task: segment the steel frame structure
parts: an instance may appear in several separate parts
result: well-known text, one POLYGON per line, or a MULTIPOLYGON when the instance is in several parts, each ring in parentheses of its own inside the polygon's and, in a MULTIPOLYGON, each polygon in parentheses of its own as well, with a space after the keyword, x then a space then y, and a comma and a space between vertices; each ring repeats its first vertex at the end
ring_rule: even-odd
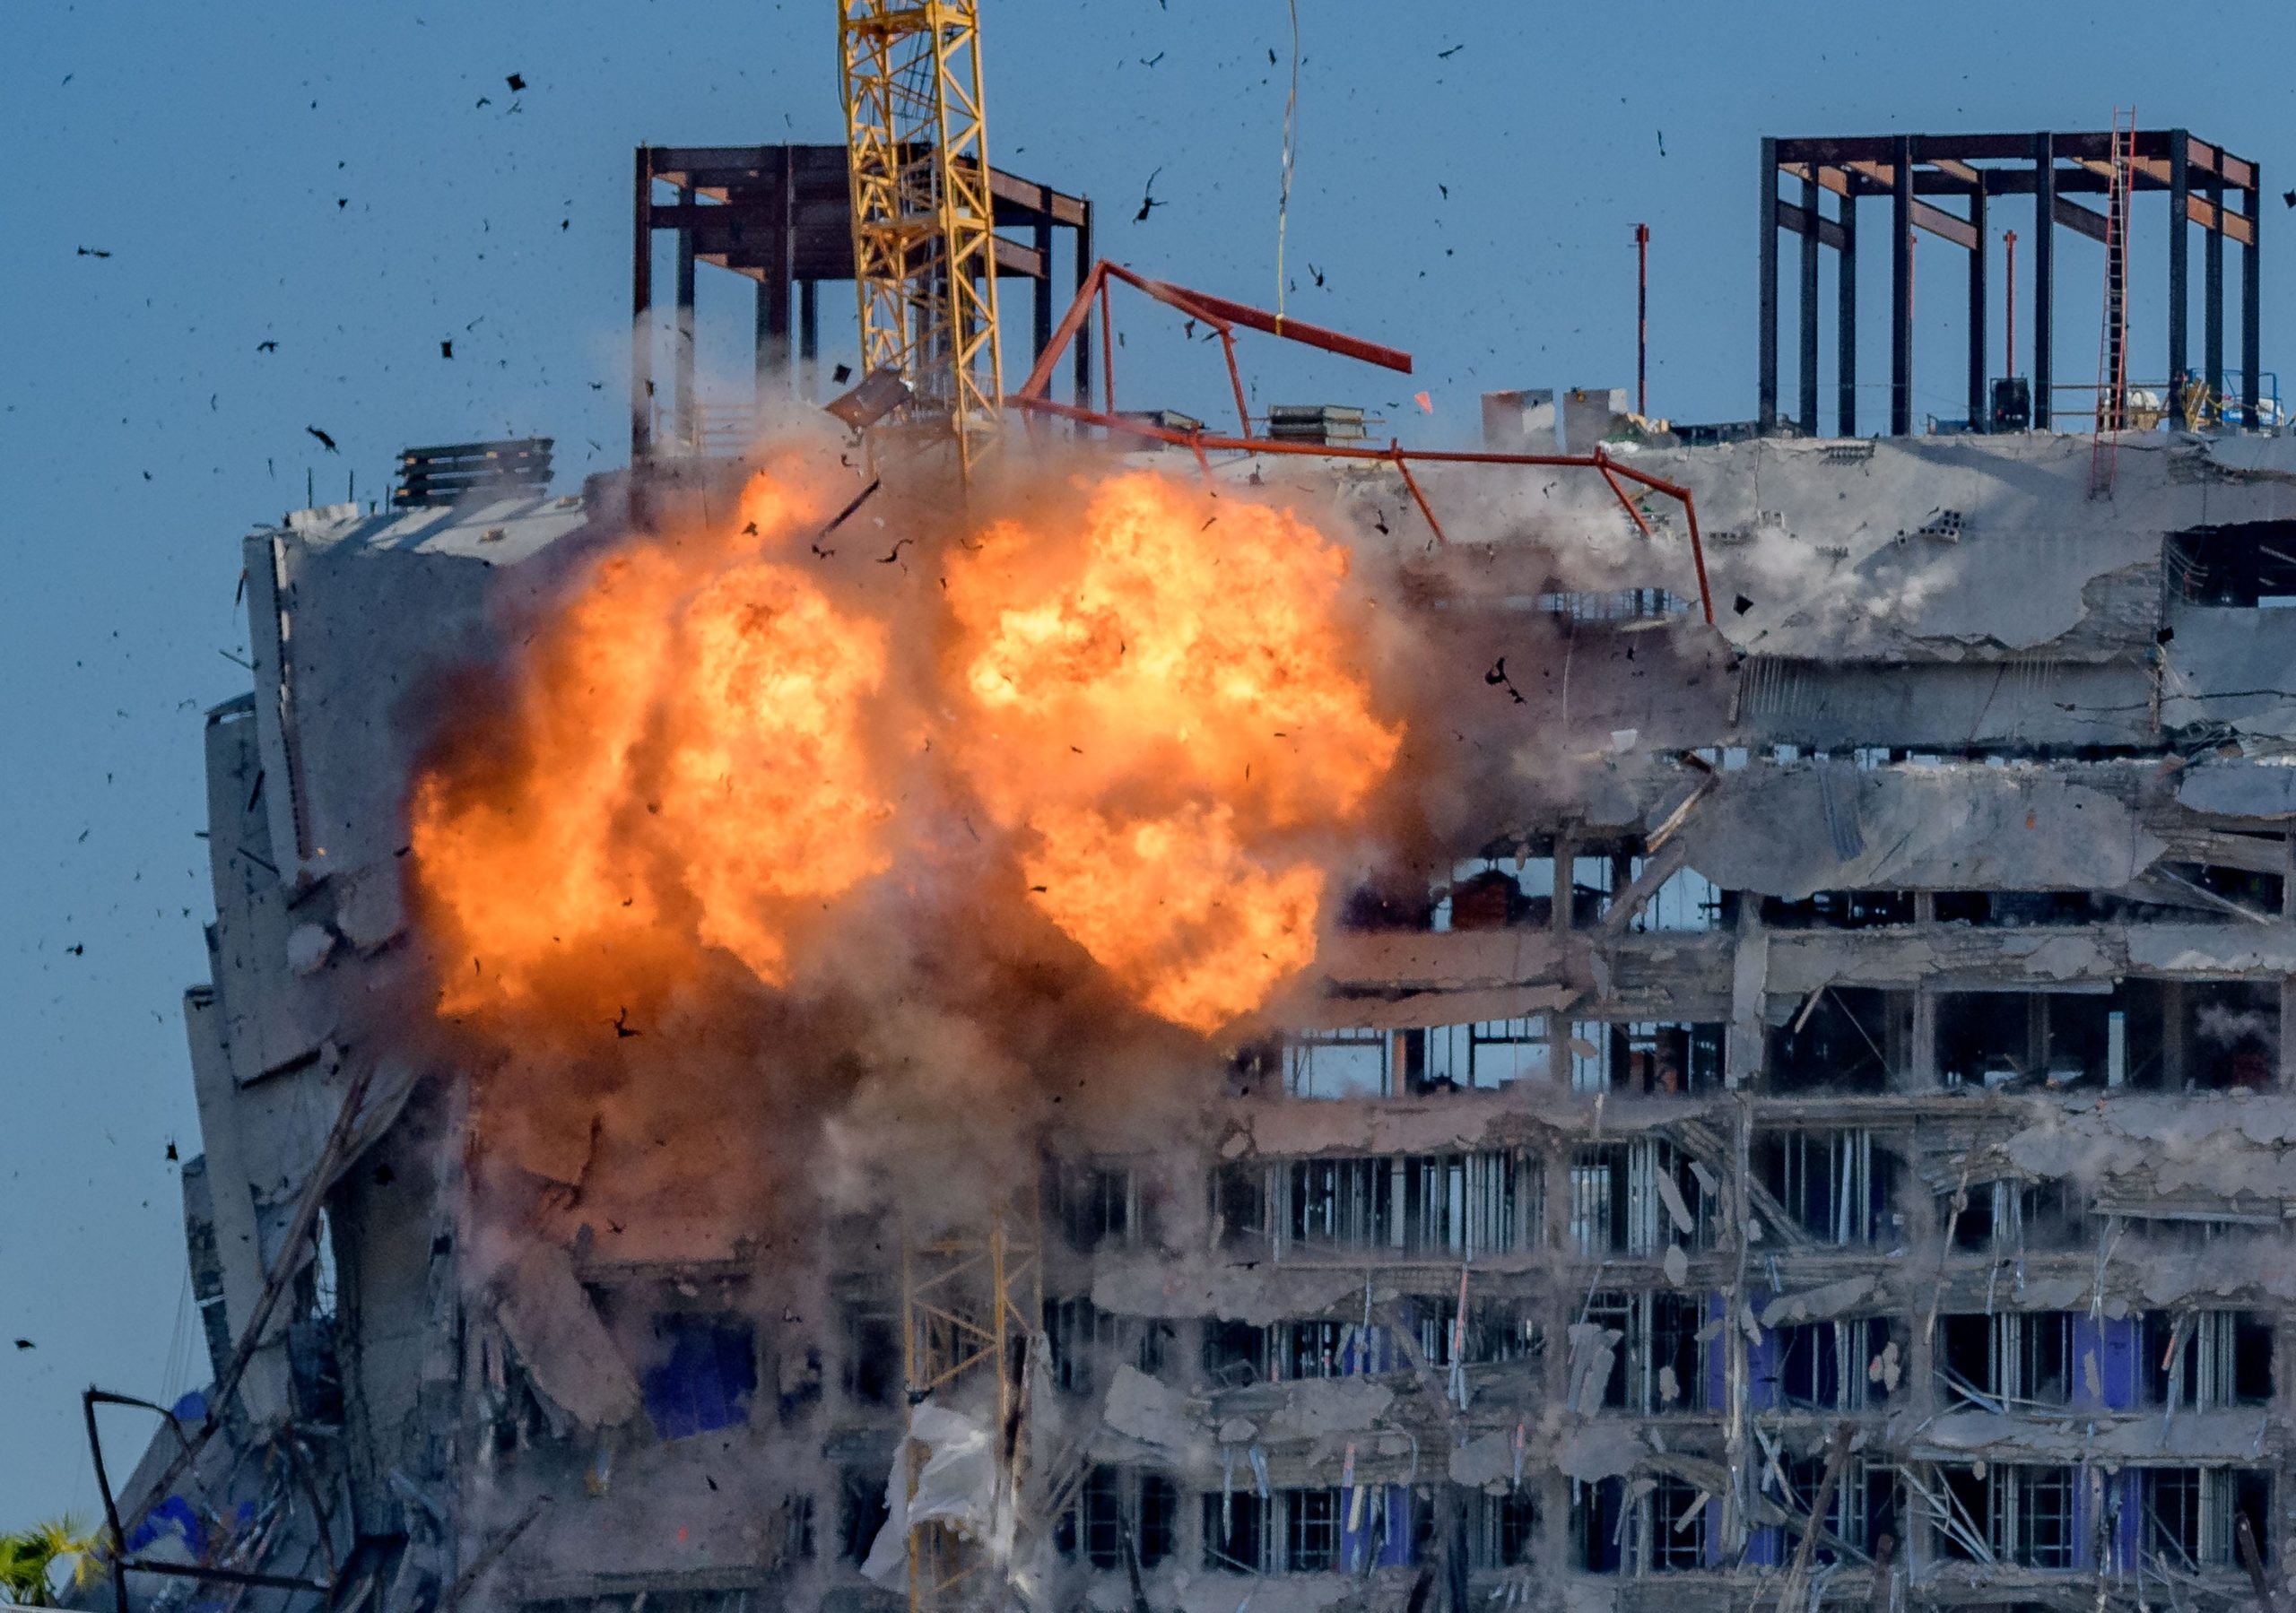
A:
POLYGON ((977 10, 974 0, 839 0, 839 42, 848 154, 853 239, 864 374, 889 367, 904 377, 915 397, 902 411, 909 421, 952 436, 966 473, 998 427, 1002 377, 995 264, 994 208, 989 185, 977 10))
MULTIPOLYGON (((709 430, 695 388, 694 300, 697 264, 727 270, 755 282, 754 368, 760 401, 790 389, 811 397, 819 351, 820 282, 852 280, 855 271, 848 157, 843 144, 811 143, 745 146, 639 146, 635 161, 631 317, 634 341, 630 404, 632 462, 647 459, 669 438, 691 447, 709 430), (671 233, 676 243, 674 307, 679 341, 669 368, 669 402, 656 398, 654 245, 657 232, 671 233)), ((1055 231, 1073 236, 1073 282, 1081 284, 1093 259, 1091 203, 1039 182, 991 167, 987 183, 996 211, 995 263, 999 279, 1031 281, 1032 351, 1041 351, 1055 322, 1055 231)), ((1089 390, 1090 352, 1075 354, 1075 386, 1080 402, 1089 390)))
POLYGON ((1210 452, 1262 453, 1392 463, 1438 542, 1448 538, 1411 468, 1413 464, 1477 464, 1582 468, 1597 472, 1645 538, 1656 535, 1626 482, 1677 500, 1684 513, 1703 620, 1711 626, 1714 611, 1694 500, 1690 490, 1597 451, 1587 455, 1533 455, 1438 450, 1405 450, 1393 439, 1387 447, 1308 443, 1256 436, 1235 353, 1234 329, 1242 326, 1407 374, 1413 369, 1410 353, 1215 296, 1146 277, 1104 259, 1095 264, 1018 393, 1004 398, 1007 407, 1190 449, 1208 476, 1210 452), (1121 283, 1210 327, 1220 338, 1239 422, 1236 436, 1172 429, 1116 412, 1113 315, 1110 283, 1121 283), (1096 305, 1101 319, 1102 408, 1057 403, 1047 395, 1059 357, 1071 343, 1085 337, 1096 305))
MULTIPOLYGON (((909 1406, 937 1394, 963 1399, 976 1416, 994 1408, 995 1474, 991 1534, 1009 1539, 1021 1516, 1030 1473, 1028 1433, 1031 1340, 1039 1330, 1043 1314, 1041 1228, 1032 1184, 1007 1207, 990 1212, 983 1231, 918 1238, 904 1231, 901 1255, 904 1368, 909 1406), (994 1381, 993 1397, 978 1392, 985 1380, 994 1381)), ((906 1539, 911 1613, 991 1604, 995 1594, 980 1581, 995 1565, 996 1540, 964 1539, 943 1522, 910 1526, 906 1539)), ((904 1444, 909 1494, 914 1496, 925 1459, 912 1440, 904 1444)))
MULTIPOLYGON (((2031 380, 2037 428, 2047 429, 2052 394, 2054 240, 2058 225, 2109 244, 2107 215, 2067 198, 2069 194, 2109 195, 2113 182, 2113 133, 2044 133, 1762 139, 1761 152, 1758 418, 1764 431, 1779 428, 1779 232, 1799 236, 1799 430, 1818 433, 1819 247, 1833 247, 1837 259, 1837 436, 1856 436, 1857 203, 1882 196, 1891 199, 1891 433, 1912 431, 1913 230, 1943 237, 1968 251, 1968 403, 1970 430, 1987 429, 1986 291, 1988 200, 1999 196, 2032 197, 2031 380), (1961 197, 1958 214, 1922 198, 1961 197), (1822 196, 1835 196, 1835 217, 1822 215, 1822 196), (1799 193, 1791 202, 1779 193, 1782 179, 1799 193)), ((2224 392, 2224 240, 2241 245, 2240 420, 2250 428, 2259 425, 2261 173, 2258 165, 2176 128, 2136 131, 2125 152, 2134 192, 2166 192, 2169 202, 2167 366, 2171 423, 2185 425, 2188 383, 2199 379, 2218 398, 2224 392), (2189 233, 2184 223, 2204 229, 2204 357, 2196 375, 2189 360, 2189 233)))

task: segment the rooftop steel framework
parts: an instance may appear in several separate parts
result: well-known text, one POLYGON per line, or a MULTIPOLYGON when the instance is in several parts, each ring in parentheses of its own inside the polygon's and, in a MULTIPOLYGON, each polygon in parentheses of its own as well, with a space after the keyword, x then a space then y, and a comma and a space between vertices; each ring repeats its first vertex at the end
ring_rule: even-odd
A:
MULTIPOLYGON (((818 356, 818 283, 855 279, 852 206, 846 146, 840 143, 712 147, 639 146, 636 151, 632 273, 633 358, 630 402, 632 463, 648 458, 654 446, 655 394, 653 237, 670 230, 678 239, 674 293, 678 337, 672 369, 672 410, 680 437, 693 437, 696 409, 693 334, 695 264, 707 262, 757 282, 755 360, 761 392, 788 384, 794 308, 799 374, 818 356)), ((988 179, 997 230, 994 249, 997 274, 1033 281, 1032 351, 1041 351, 1053 328, 1054 230, 1072 233, 1074 282, 1081 286, 1093 262, 1091 202, 991 167, 988 179)), ((1074 369, 1080 401, 1088 395, 1091 352, 1080 346, 1074 369)))
MULTIPOLYGON (((1779 425, 1779 230, 1800 237, 1799 411, 1795 421, 1806 435, 1818 433, 1819 247, 1837 251, 1838 436, 1856 436, 1857 202, 1876 196, 1891 199, 1891 433, 1912 431, 1913 230, 1926 230, 1968 251, 1968 398, 1970 429, 1985 430, 1987 420, 1986 333, 1988 203, 1994 197, 2032 197, 2031 382, 2036 421, 2046 425, 2053 380, 2054 226, 2069 227, 2103 244, 2109 238, 2107 214, 2068 198, 2074 195, 2107 195, 2112 182, 2111 132, 1764 138, 1761 142, 1758 414, 1764 429, 1779 425), (1821 211, 1824 195, 1834 196, 1834 217, 1821 211), (1961 199, 1960 212, 1928 198, 1961 199)), ((2179 226, 2169 232, 2167 366, 2171 421, 2185 424, 2187 382, 2204 381, 2213 397, 2223 395, 2224 240, 2241 245, 2241 316, 2239 418, 2251 428, 2258 423, 2261 179, 2258 166, 2179 128, 2136 131, 2129 179, 2135 193, 2167 192, 2169 217, 2204 230, 2204 356, 2196 373, 2188 356, 2190 230, 2179 226)))

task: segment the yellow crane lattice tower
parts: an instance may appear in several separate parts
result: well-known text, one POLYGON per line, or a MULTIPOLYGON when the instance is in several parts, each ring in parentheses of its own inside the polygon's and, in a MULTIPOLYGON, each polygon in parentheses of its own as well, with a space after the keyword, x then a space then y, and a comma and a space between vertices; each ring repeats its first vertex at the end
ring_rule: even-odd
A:
MULTIPOLYGON (((923 1239, 904 1235, 902 1253, 904 1362, 909 1403, 935 1396, 986 1420, 994 1444, 992 1522, 986 1534, 966 1538, 942 1522, 916 1523, 909 1531, 909 1609, 915 1613, 931 1610, 1001 1609, 1004 1604, 999 1559, 1033 1521, 1023 1515, 1029 1509, 1030 1354, 1043 1308, 1040 1226, 1031 1184, 1011 1204, 989 1213, 985 1225, 923 1239)), ((924 1455, 909 1444, 906 1479, 913 1496, 924 1455)))
POLYGON ((967 474, 998 429, 1001 379, 994 238, 976 3, 972 0, 839 0, 839 34, 864 374, 892 369, 915 394, 905 418, 952 436, 967 474))

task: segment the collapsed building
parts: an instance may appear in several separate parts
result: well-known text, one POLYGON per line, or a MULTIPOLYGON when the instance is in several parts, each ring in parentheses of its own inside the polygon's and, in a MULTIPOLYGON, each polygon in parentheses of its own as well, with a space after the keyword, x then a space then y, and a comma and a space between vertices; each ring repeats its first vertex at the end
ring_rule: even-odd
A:
MULTIPOLYGON (((931 1229, 831 1206, 799 1229, 606 1186, 598 1118, 503 1146, 549 1211, 508 1225, 481 1213, 489 1148, 467 1075, 408 1025, 407 793, 440 677, 500 653, 503 599, 546 595, 564 558, 725 489, 698 443, 556 496, 533 458, 386 511, 301 510, 244 540, 255 689, 207 714, 213 978, 185 998, 205 1153, 184 1172, 192 1270, 217 1375, 119 1487, 116 1513, 152 1607, 199 1593, 388 1609, 1000 1605, 1166 1609, 2255 1607, 2296 1595, 2287 1324, 2296 1296, 2285 1223, 2296 1201, 2296 448, 2224 423, 2144 432, 1617 442, 1611 452, 1695 496, 1707 578, 1694 585, 1682 514, 1545 467, 1422 466, 1438 543, 1389 472, 1238 455, 1214 474, 1347 525, 1361 564, 1392 575, 1445 718, 1410 837, 1333 901, 1313 966, 1248 1034, 1210 1038, 1152 1125, 1105 1109, 1029 1135, 1035 1167, 999 1256, 997 1306, 1019 1305, 1017 1398, 998 1418, 919 1384, 931 1229), (998 1553, 997 1583, 920 1583, 907 1531, 935 1522, 998 1553), (988 1475, 1024 1410, 1027 1472, 1001 1499, 988 1475)), ((1195 475, 1189 455, 1147 447, 1129 458, 1195 475)))

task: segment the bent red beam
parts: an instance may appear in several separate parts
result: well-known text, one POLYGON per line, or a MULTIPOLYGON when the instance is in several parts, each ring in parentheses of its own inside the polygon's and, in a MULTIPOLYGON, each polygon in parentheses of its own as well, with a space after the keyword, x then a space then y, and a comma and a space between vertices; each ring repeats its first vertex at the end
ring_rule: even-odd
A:
MULTIPOLYGON (((1451 450, 1402 450, 1393 447, 1305 443, 1171 430, 1142 420, 1120 418, 1047 398, 1017 396, 1005 400, 1015 406, 1190 449, 1200 455, 1209 452, 1262 453, 1393 463, 1402 471, 1406 461, 1582 468, 1622 477, 1677 500, 1684 509, 1703 620, 1711 626, 1715 620, 1710 588, 1694 500, 1690 490, 1601 455, 1534 455, 1451 450)), ((1626 495, 1613 485, 1624 503, 1626 495)))
POLYGON ((1138 282, 1150 294, 1178 308, 1185 303, 1205 315, 1406 374, 1413 372, 1413 358, 1409 352, 1293 319, 1210 294, 1159 282, 1138 282))
POLYGON ((1391 441, 1390 455, 1409 491, 1430 525, 1438 543, 1448 545, 1448 538, 1416 479, 1413 476, 1406 460, 1397 443, 1391 441))
POLYGON ((1108 281, 1118 279, 1155 299, 1224 332, 1236 325, 1407 374, 1413 372, 1413 356, 1406 351, 1278 315, 1208 293, 1144 276, 1103 258, 1095 264, 1013 399, 1045 400, 1057 360, 1089 318, 1093 300, 1100 300, 1106 339, 1108 281))

